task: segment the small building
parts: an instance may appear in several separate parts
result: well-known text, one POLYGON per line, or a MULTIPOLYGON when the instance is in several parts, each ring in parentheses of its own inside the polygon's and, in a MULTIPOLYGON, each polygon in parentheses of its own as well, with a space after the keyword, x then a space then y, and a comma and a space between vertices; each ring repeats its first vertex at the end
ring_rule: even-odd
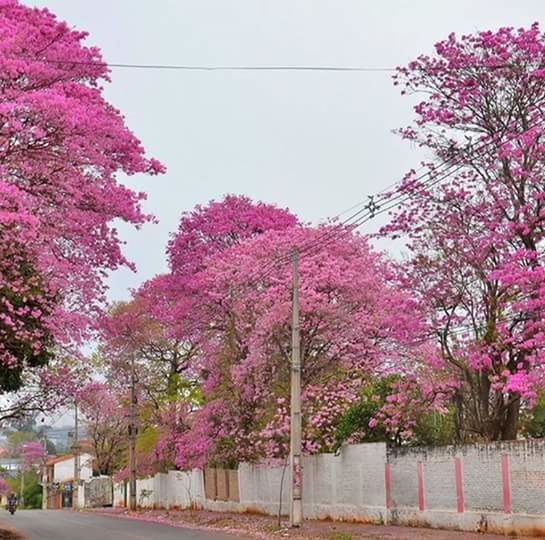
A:
MULTIPOLYGON (((74 485, 75 461, 75 457, 72 453, 65 455, 49 459, 46 463, 44 478, 43 478, 45 501, 44 506, 48 509, 55 509, 68 508, 72 507, 72 497, 74 485)), ((81 453, 79 457, 80 462, 79 469, 79 475, 80 481, 88 480, 92 477, 93 471, 93 456, 88 453, 81 453)))
POLYGON ((2 456, 0 459, 0 469, 2 469, 7 476, 13 477, 17 476, 21 467, 21 459, 18 457, 14 457, 2 456))

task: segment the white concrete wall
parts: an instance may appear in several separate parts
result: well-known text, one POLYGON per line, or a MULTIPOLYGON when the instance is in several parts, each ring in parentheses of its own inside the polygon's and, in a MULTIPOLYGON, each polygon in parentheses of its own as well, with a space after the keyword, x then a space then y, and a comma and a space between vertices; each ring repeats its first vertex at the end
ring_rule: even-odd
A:
MULTIPOLYGON (((535 535, 545 538, 545 440, 540 440, 457 447, 406 448, 388 451, 383 443, 355 445, 344 447, 338 455, 326 454, 303 458, 303 503, 305 517, 438 527, 472 531, 535 535)), ((194 507, 220 511, 258 511, 276 516, 279 510, 283 466, 241 464, 238 472, 240 502, 206 500, 202 471, 172 472, 137 481, 137 503, 143 507, 184 508, 194 507)), ((282 513, 287 515, 290 489, 289 466, 284 473, 282 496, 282 513)), ((115 486, 115 505, 123 502, 122 483, 115 486)))
MULTIPOLYGON (((203 508, 205 503, 203 473, 196 469, 188 472, 176 471, 169 471, 169 473, 159 473, 153 477, 137 480, 137 505, 146 508, 178 508, 183 509, 192 508, 203 508)), ((123 506, 125 502, 123 482, 114 484, 114 506, 123 506)))
POLYGON ((184 509, 194 507, 199 508, 203 506, 205 500, 204 491, 204 483, 202 470, 195 470, 186 472, 176 471, 170 471, 167 478, 168 504, 169 508, 175 507, 184 509))
POLYGON ((85 491, 83 485, 80 485, 78 490, 77 492, 77 496, 78 500, 77 505, 78 508, 85 508, 86 506, 85 495, 85 491))
MULTIPOLYGON (((303 461, 303 502, 305 517, 321 519, 328 518, 382 521, 385 516, 384 466, 386 458, 386 446, 382 443, 354 445, 343 448, 339 455, 327 454, 305 457, 303 461)), ((258 511, 271 514, 277 514, 280 507, 280 488, 282 483, 282 513, 287 515, 291 481, 289 466, 285 469, 283 485, 282 480, 283 465, 273 467, 261 465, 241 464, 239 470, 240 502, 239 506, 242 510, 258 511)))
MULTIPOLYGON (((338 456, 327 454, 303 458, 304 484, 303 497, 305 516, 315 518, 345 518, 364 519, 379 521, 383 519, 385 510, 384 465, 386 458, 386 449, 383 443, 356 445, 345 448, 338 456)), ((282 484, 282 513, 286 515, 289 509, 290 477, 289 467, 251 464, 241 464, 239 470, 240 502, 206 500, 204 493, 203 473, 199 469, 188 472, 171 471, 167 474, 160 473, 154 477, 137 480, 137 504, 142 507, 183 508, 195 507, 221 511, 256 511, 276 515, 279 510, 282 484)), ((123 484, 115 484, 114 489, 114 505, 123 505, 123 484)))
POLYGON ((474 531, 524 535, 538 535, 545 538, 545 439, 454 446, 393 449, 388 452, 388 462, 391 469, 392 504, 387 516, 391 522, 474 531), (418 494, 419 475, 421 476, 422 494, 418 494), (456 471, 456 460, 459 465, 456 471))
POLYGON ((136 504, 143 508, 152 508, 155 506, 159 506, 155 504, 156 499, 161 499, 161 495, 157 493, 156 489, 156 485, 154 477, 142 479, 137 479, 136 486, 136 504))
POLYGON ((114 507, 121 507, 125 505, 125 485, 123 481, 119 483, 115 483, 114 486, 113 499, 113 503, 114 507))
POLYGON ((290 489, 289 470, 289 466, 284 467, 284 465, 268 466, 257 464, 241 464, 239 468, 239 479, 240 501, 239 505, 244 509, 251 511, 263 512, 269 514, 277 514, 280 506, 280 502, 281 486, 282 486, 282 502, 283 514, 289 510, 288 504, 290 489), (285 476, 282 482, 282 475, 285 476))

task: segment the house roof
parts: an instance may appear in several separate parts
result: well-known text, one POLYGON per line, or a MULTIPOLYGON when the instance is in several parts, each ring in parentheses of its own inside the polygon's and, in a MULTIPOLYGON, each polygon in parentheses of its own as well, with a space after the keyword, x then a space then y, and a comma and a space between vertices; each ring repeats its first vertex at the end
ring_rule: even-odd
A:
MULTIPOLYGON (((46 462, 46 465, 55 465, 55 464, 70 460, 74 458, 74 454, 70 453, 71 454, 67 454, 60 456, 53 457, 49 458, 46 462)), ((84 451, 80 454, 80 458, 84 456, 90 456, 90 454, 84 451)))
POLYGON ((48 459, 46 463, 48 465, 52 465, 65 461, 69 460, 73 458, 74 458, 73 454, 67 454, 63 456, 59 456, 48 459))

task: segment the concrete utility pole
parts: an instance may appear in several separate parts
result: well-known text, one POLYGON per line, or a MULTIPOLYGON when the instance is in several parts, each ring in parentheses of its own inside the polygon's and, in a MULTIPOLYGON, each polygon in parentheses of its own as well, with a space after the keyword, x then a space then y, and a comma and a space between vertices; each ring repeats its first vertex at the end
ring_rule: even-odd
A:
POLYGON ((291 416, 290 451, 291 481, 290 522, 292 527, 300 527, 303 519, 302 498, 302 481, 303 481, 301 456, 302 450, 301 388, 300 330, 299 315, 299 250, 294 250, 291 257, 292 265, 292 287, 293 291, 292 316, 292 349, 291 372, 291 404, 290 408, 291 416))
POLYGON ((41 467, 42 485, 42 509, 46 511, 48 504, 47 505, 48 498, 47 473, 47 462, 48 458, 47 447, 47 437, 44 431, 42 433, 42 442, 44 450, 44 456, 41 467))
POLYGON ((132 511, 136 510, 136 436, 137 432, 136 421, 136 412, 137 403, 135 367, 134 354, 131 354, 130 375, 130 407, 129 430, 129 471, 130 475, 129 480, 129 509, 132 511))
POLYGON ((25 478, 24 479, 25 470, 24 461, 21 457, 20 466, 20 472, 21 476, 20 481, 20 489, 19 504, 20 508, 24 508, 24 500, 25 478))
POLYGON ((74 417, 74 439, 73 443, 74 463, 74 479, 72 489, 72 507, 77 510, 79 503, 78 496, 79 492, 80 470, 80 457, 78 425, 78 406, 76 401, 74 405, 75 406, 74 417))
POLYGON ((42 473, 42 510, 46 510, 48 505, 48 494, 47 479, 46 466, 44 463, 44 470, 42 473))

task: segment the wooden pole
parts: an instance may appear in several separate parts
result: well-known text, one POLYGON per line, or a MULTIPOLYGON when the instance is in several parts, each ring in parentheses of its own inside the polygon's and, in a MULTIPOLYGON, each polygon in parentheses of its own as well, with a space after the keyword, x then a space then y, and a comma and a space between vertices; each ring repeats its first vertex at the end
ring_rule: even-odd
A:
POLYGON ((78 411, 78 406, 76 401, 75 405, 74 426, 74 440, 73 444, 74 462, 74 478, 72 490, 72 508, 77 509, 79 505, 78 495, 79 493, 80 469, 80 459, 79 438, 78 411))
POLYGON ((299 252, 294 250, 291 257, 292 265, 292 287, 293 291, 292 310, 292 348, 291 371, 291 404, 290 408, 291 416, 290 451, 291 484, 290 525, 294 527, 301 527, 303 518, 302 499, 302 481, 303 481, 301 456, 302 448, 301 390, 301 373, 300 340, 299 301, 299 252))
POLYGON ((129 444, 129 508, 132 512, 136 510, 136 502, 137 498, 136 493, 136 434, 137 430, 136 425, 136 409, 137 405, 135 368, 134 355, 131 353, 131 372, 130 379, 131 379, 130 398, 129 444))
POLYGON ((20 469, 21 473, 20 484, 20 489, 19 504, 20 508, 24 508, 24 498, 25 480, 24 476, 25 472, 25 468, 24 461, 25 460, 21 459, 20 469))

